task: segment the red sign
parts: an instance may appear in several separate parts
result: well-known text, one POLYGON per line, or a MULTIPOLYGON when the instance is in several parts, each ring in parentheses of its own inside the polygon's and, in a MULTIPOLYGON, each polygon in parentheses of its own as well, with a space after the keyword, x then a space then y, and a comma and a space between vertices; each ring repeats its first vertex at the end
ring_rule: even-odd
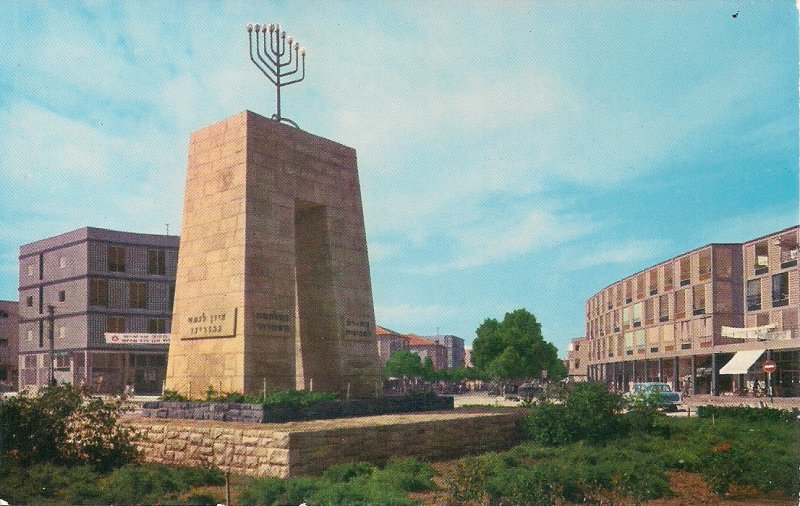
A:
POLYGON ((765 373, 774 373, 777 367, 775 362, 771 360, 766 360, 763 364, 762 368, 765 373))

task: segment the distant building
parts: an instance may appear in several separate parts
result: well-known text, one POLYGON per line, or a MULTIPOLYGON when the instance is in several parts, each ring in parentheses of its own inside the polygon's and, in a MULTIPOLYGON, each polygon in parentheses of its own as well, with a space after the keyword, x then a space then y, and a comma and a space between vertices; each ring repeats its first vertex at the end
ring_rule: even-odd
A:
POLYGON ((587 369, 589 357, 588 347, 584 338, 576 338, 571 341, 568 350, 568 357, 565 361, 565 365, 568 373, 568 379, 571 381, 587 381, 587 369))
POLYGON ((379 355, 381 359, 382 366, 385 367, 390 357, 399 350, 409 350, 408 340, 401 334, 386 328, 380 326, 376 326, 376 332, 379 355))
POLYGON ((106 341, 106 334, 145 334, 155 337, 170 333, 179 237, 114 231, 88 227, 21 246, 19 261, 19 386, 21 390, 41 387, 47 384, 49 374, 50 332, 53 336, 54 380, 60 383, 86 384, 99 393, 120 392, 130 383, 136 393, 157 394, 161 392, 166 372, 167 344, 113 344, 106 341), (54 308, 52 329, 48 312, 50 305, 54 308))
POLYGON ((0 391, 11 391, 16 390, 18 382, 18 305, 16 301, 0 301, 0 391))
POLYGON ((470 368, 474 367, 473 363, 472 362, 472 348, 467 346, 464 350, 464 363, 465 367, 470 368))
POLYGON ((411 334, 403 336, 407 339, 409 351, 418 354, 424 363, 425 358, 430 357, 432 361, 435 370, 439 370, 447 368, 447 348, 444 346, 432 340, 411 334))
POLYGON ((446 349, 447 365, 446 367, 451 369, 465 366, 464 365, 464 341, 463 339, 453 335, 439 335, 435 336, 427 336, 425 338, 443 345, 446 349))

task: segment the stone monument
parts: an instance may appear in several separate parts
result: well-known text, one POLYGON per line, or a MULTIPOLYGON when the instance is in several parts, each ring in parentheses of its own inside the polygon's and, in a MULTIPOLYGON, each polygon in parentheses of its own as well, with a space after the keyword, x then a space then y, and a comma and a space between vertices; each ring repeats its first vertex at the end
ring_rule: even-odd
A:
MULTIPOLYGON (((195 398, 203 397, 209 386, 219 391, 256 394, 262 391, 300 389, 331 392, 358 397, 374 396, 380 387, 380 364, 374 332, 375 322, 365 232, 355 150, 272 119, 247 111, 199 130, 191 134, 167 374, 165 388, 195 398)), ((289 38, 289 53, 300 54, 289 38)))

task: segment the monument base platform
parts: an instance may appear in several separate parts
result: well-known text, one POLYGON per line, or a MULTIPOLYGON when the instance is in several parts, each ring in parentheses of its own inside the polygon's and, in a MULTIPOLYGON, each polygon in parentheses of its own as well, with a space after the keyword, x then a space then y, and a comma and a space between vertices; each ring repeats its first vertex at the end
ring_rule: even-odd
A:
POLYGON ((333 465, 350 462, 367 462, 382 466, 390 459, 411 457, 428 460, 436 460, 507 449, 520 441, 517 423, 528 411, 519 409, 499 410, 477 410, 400 414, 329 420, 322 420, 276 424, 228 422, 197 420, 167 420, 148 418, 127 419, 123 422, 140 432, 142 438, 137 442, 145 462, 188 467, 217 467, 238 475, 285 477, 301 475, 319 475, 333 465))

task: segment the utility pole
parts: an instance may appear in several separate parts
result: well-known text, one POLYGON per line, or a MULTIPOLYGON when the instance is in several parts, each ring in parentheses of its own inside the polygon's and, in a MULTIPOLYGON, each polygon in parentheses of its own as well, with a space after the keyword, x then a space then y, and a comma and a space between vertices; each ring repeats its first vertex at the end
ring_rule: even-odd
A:
POLYGON ((54 356, 54 305, 48 305, 49 337, 48 382, 48 387, 54 386, 54 368, 53 364, 54 356))

